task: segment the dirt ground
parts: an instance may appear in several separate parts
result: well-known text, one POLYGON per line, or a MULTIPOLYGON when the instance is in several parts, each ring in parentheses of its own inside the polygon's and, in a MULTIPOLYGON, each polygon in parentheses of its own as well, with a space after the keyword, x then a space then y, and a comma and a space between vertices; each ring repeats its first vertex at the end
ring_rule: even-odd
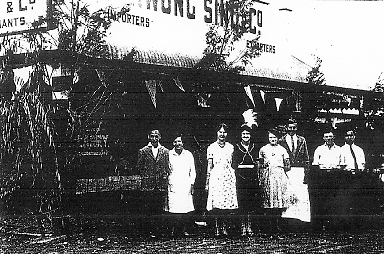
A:
POLYGON ((152 238, 142 236, 136 231, 137 227, 129 220, 118 218, 96 218, 89 218, 79 226, 72 227, 66 234, 47 232, 43 235, 38 231, 31 218, 10 218, 2 220, 0 234, 0 253, 47 253, 51 254, 62 253, 213 253, 217 254, 222 253, 384 253, 384 230, 377 226, 377 220, 369 222, 365 228, 352 231, 337 229, 315 232, 302 228, 302 230, 289 230, 279 233, 260 233, 251 237, 241 237, 235 234, 222 238, 216 238, 210 235, 208 227, 196 227, 189 237, 175 238, 167 236, 152 238), (370 223, 376 223, 371 228, 370 223))

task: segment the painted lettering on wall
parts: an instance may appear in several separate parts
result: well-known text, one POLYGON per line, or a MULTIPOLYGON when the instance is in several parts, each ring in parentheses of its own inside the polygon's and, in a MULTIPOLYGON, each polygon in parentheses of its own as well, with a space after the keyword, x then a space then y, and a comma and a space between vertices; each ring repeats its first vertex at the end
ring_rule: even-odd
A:
MULTIPOLYGON (((227 0, 204 0, 204 6, 200 14, 193 3, 193 0, 145 0, 146 4, 137 4, 138 7, 147 10, 186 19, 195 20, 199 13, 204 20, 205 23, 228 27, 228 26, 255 34, 260 34, 263 26, 263 12, 252 7, 246 12, 239 11, 240 7, 227 0)), ((151 22, 150 18, 141 16, 135 15, 128 9, 125 13, 116 11, 110 8, 108 11, 109 18, 115 21, 133 24, 138 26, 149 27, 151 22)))
POLYGON ((260 33, 259 29, 263 26, 262 17, 262 11, 250 8, 248 12, 243 13, 239 11, 239 6, 232 4, 228 1, 218 0, 204 0, 204 9, 205 13, 204 18, 205 23, 213 24, 222 26, 226 27, 229 26, 233 28, 240 28, 251 33, 256 34, 260 33))
POLYGON ((150 25, 150 19, 146 17, 141 16, 132 14, 127 12, 117 12, 117 11, 110 8, 109 8, 107 14, 108 12, 108 17, 111 21, 112 20, 119 22, 126 23, 138 26, 149 27, 150 25))
POLYGON ((47 0, 2 0, 0 6, 0 34, 8 33, 12 33, 26 30, 31 28, 31 23, 47 15, 47 0))
POLYGON ((248 40, 247 43, 247 47, 255 47, 261 51, 262 52, 270 53, 275 54, 276 52, 275 46, 263 43, 251 41, 248 40))

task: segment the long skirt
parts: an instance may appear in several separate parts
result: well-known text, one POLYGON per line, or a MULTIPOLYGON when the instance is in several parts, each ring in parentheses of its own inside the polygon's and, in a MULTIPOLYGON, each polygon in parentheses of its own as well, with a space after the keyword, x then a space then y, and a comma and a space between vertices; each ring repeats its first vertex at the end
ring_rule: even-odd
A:
POLYGON ((241 168, 236 171, 237 185, 237 192, 239 209, 242 213, 255 212, 259 212, 261 209, 261 193, 259 185, 258 177, 257 172, 257 168, 241 168))
POLYGON ((210 211, 215 208, 220 209, 237 209, 238 205, 236 185, 236 178, 234 170, 230 166, 226 165, 217 165, 211 170, 211 175, 209 180, 207 204, 207 210, 210 211))
POLYGON ((287 187, 288 181, 286 173, 282 167, 268 167, 264 168, 261 168, 259 172, 259 178, 260 186, 262 190, 262 198, 263 208, 286 208, 288 204, 287 187))
POLYGON ((307 184, 303 184, 304 176, 304 167, 292 167, 290 171, 287 172, 288 180, 287 192, 288 194, 288 205, 287 209, 283 212, 282 217, 286 218, 290 218, 297 219, 304 222, 310 222, 311 217, 310 210, 310 205, 308 189, 307 184))

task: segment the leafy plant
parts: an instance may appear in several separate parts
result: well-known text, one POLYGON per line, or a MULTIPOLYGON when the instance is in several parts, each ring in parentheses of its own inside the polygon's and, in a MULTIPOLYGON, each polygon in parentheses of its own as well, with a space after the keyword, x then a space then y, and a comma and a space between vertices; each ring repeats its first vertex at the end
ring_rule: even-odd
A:
MULTIPOLYGON (((225 18, 221 25, 211 25, 206 35, 206 42, 207 46, 203 53, 203 58, 193 67, 197 70, 201 71, 202 79, 194 85, 194 90, 200 105, 207 105, 207 101, 211 97, 211 93, 218 90, 229 91, 232 89, 241 89, 238 83, 234 82, 232 76, 235 74, 239 74, 244 70, 246 65, 251 64, 251 60, 256 57, 260 56, 261 51, 257 43, 260 37, 260 33, 250 40, 242 50, 235 52, 236 47, 246 33, 250 32, 249 21, 249 11, 253 3, 258 2, 255 0, 230 0, 225 2, 221 2, 220 12, 225 18), (235 88, 228 89, 231 83, 235 83, 235 88), (241 17, 234 22, 234 17, 241 17)), ((226 95, 226 101, 231 100, 226 95)))
MULTIPOLYGON (((27 188, 31 190, 32 196, 35 201, 34 208, 36 213, 44 213, 53 209, 61 197, 61 186, 59 166, 57 162, 57 158, 55 138, 55 129, 52 119, 55 109, 52 105, 51 100, 51 86, 46 82, 47 70, 45 65, 38 62, 32 63, 32 71, 27 82, 23 83, 19 81, 20 90, 12 89, 9 91, 3 92, 0 101, 0 110, 2 117, 0 123, 0 127, 2 132, 0 145, 1 169, 1 182, 0 199, 7 200, 13 195, 15 190, 21 188, 27 188)), ((0 80, 0 87, 15 87, 11 60, 13 55, 12 51, 8 49, 6 57, 2 60, 3 74, 0 80)), ((0 45, 3 48, 9 46, 4 43, 0 45)))
MULTIPOLYGON (((3 39, 0 43, 0 50, 7 53, 1 58, 0 75, 0 128, 1 132, 0 149, 1 183, 0 198, 9 206, 15 199, 15 194, 20 198, 23 194, 22 189, 27 189, 33 203, 30 207, 33 214, 46 216, 51 220, 54 212, 60 213, 62 208, 62 196, 65 191, 63 175, 68 174, 73 166, 77 151, 65 145, 72 142, 76 142, 90 123, 89 119, 100 111, 104 103, 110 99, 111 92, 105 82, 99 82, 98 87, 94 87, 87 91, 88 95, 81 105, 72 106, 72 91, 76 84, 78 75, 89 67, 82 56, 107 57, 109 53, 108 48, 104 38, 111 21, 105 17, 105 10, 100 10, 94 13, 89 13, 87 5, 78 0, 67 5, 62 1, 55 1, 53 19, 56 29, 52 31, 44 32, 38 31, 3 39), (61 107, 56 101, 52 100, 52 68, 68 69, 72 81, 68 86, 69 103, 67 107, 61 107), (13 69, 26 66, 30 66, 31 70, 28 78, 25 82, 19 79, 15 85, 13 69), (45 51, 52 48, 59 50, 60 59, 45 59, 45 51), (15 54, 21 50, 20 45, 29 45, 21 49, 25 52, 20 55, 15 54), (60 123, 56 122, 59 116, 66 119, 60 123), (20 64, 19 57, 23 57, 20 64)), ((40 19, 32 25, 37 27, 48 20, 40 19)))

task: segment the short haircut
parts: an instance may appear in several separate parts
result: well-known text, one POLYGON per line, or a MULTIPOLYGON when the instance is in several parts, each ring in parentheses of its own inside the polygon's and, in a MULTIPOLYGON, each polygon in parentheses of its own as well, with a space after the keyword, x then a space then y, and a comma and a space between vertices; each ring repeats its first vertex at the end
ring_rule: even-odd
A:
POLYGON ((225 129, 223 130, 227 132, 228 131, 228 127, 227 124, 223 123, 221 123, 217 126, 216 131, 218 131, 222 128, 225 129))
POLYGON ((183 142, 184 142, 184 137, 182 133, 176 133, 174 136, 173 142, 176 138, 180 137, 183 142))
POLYGON ((269 128, 268 133, 270 133, 276 136, 277 137, 279 137, 279 132, 275 129, 270 129, 269 128))
POLYGON ((154 130, 150 130, 148 133, 148 137, 149 136, 153 133, 151 132, 155 132, 156 131, 160 137, 161 135, 161 134, 159 130, 157 129, 153 129, 154 130))

